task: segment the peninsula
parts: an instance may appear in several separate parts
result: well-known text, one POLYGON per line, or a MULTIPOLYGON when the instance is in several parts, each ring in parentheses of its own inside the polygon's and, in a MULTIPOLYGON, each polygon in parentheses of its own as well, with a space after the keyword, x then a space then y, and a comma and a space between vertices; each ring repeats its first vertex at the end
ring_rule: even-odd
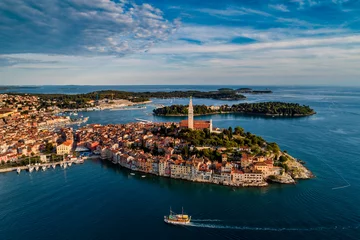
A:
MULTIPOLYGON (((295 103, 273 102, 263 102, 261 103, 245 103, 235 104, 231 106, 227 105, 216 106, 196 105, 193 107, 194 115, 202 115, 221 114, 236 113, 250 115, 270 116, 277 117, 298 117, 309 116, 317 113, 308 106, 295 103)), ((188 113, 188 106, 184 105, 172 105, 159 108, 153 110, 154 115, 165 116, 186 116, 188 113)))
POLYGON ((36 96, 16 96, 4 94, 0 96, 1 104, 7 108, 16 106, 19 108, 11 110, 2 108, 0 119, 1 132, 0 137, 0 150, 1 172, 17 170, 19 174, 23 168, 31 171, 41 166, 44 171, 53 163, 58 162, 62 164, 71 163, 79 151, 112 161, 113 163, 132 170, 166 177, 182 179, 191 181, 226 185, 235 187, 248 186, 265 186, 272 182, 294 184, 296 179, 307 179, 313 177, 312 173, 303 166, 303 162, 290 156, 286 151, 281 151, 276 143, 266 141, 262 138, 244 130, 240 127, 223 129, 214 127, 211 121, 204 121, 194 120, 194 111, 191 97, 189 104, 188 119, 180 122, 169 122, 161 123, 143 122, 109 125, 92 124, 81 127, 76 130, 70 127, 48 128, 44 130, 43 126, 49 126, 69 120, 65 117, 54 116, 51 109, 38 109, 41 103, 36 96))

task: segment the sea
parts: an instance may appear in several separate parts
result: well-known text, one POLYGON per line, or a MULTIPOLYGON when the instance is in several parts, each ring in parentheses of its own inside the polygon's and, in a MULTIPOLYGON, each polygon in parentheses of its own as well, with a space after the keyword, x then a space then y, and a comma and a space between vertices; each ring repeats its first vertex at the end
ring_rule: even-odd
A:
MULTIPOLYGON (((74 165, 66 169, 50 169, 44 172, 22 172, 18 175, 14 172, 0 174, 0 239, 8 240, 37 239, 51 240, 80 239, 239 239, 300 239, 360 239, 360 88, 352 87, 294 86, 257 86, 252 89, 271 89, 273 94, 248 95, 246 100, 232 102, 206 99, 194 99, 194 104, 218 105, 245 102, 277 101, 298 103, 308 105, 316 111, 316 115, 300 118, 284 118, 256 117, 233 114, 196 117, 196 119, 212 119, 214 126, 223 128, 241 126, 247 131, 261 136, 269 142, 277 142, 281 148, 297 158, 303 160, 316 177, 310 180, 299 180, 296 185, 285 185, 275 184, 262 188, 236 188, 198 183, 140 174, 130 175, 130 171, 105 161, 97 160, 88 160, 82 165, 74 165), (174 212, 181 212, 183 207, 185 212, 192 216, 192 223, 187 226, 171 226, 163 222, 164 215, 168 214, 170 206, 174 212)), ((152 110, 159 105, 187 104, 189 99, 177 99, 152 99, 153 103, 135 110, 103 111, 82 112, 81 115, 89 117, 89 123, 112 124, 134 122, 138 118, 157 122, 170 121, 180 121, 183 117, 157 117, 152 115, 152 110)), ((155 86, 47 86, 21 87, 4 91, 15 91, 25 93, 61 93, 76 94, 109 89, 131 91, 215 90, 224 86, 155 86)), ((226 86, 236 88, 245 86, 226 86)))

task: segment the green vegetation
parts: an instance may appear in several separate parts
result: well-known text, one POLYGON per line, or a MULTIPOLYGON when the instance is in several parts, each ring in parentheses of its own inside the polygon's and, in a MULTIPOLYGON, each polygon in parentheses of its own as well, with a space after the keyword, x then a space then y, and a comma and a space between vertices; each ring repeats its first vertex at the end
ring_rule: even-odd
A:
MULTIPOLYGON (((211 108, 204 105, 194 105, 194 114, 197 115, 213 114, 222 113, 237 113, 258 115, 281 116, 291 117, 306 116, 310 115, 315 114, 315 111, 308 106, 295 103, 273 102, 265 102, 261 103, 245 103, 235 104, 231 106, 227 105, 223 105, 219 107, 219 109, 212 110, 211 108)), ((171 115, 185 115, 189 112, 187 111, 188 106, 182 105, 173 105, 155 109, 153 111, 155 115, 160 115, 164 116, 171 115)))
POLYGON ((238 149, 245 146, 251 148, 253 155, 264 156, 271 154, 278 154, 280 150, 279 146, 275 143, 267 143, 264 139, 249 132, 245 132, 243 128, 240 127, 224 129, 219 133, 210 133, 209 129, 198 130, 182 129, 179 131, 172 126, 168 128, 162 126, 161 128, 153 130, 153 134, 159 134, 163 136, 169 136, 179 138, 184 140, 189 144, 181 149, 181 154, 186 157, 196 155, 199 157, 204 156, 212 160, 221 161, 221 155, 217 148, 226 148, 229 153, 232 153, 232 160, 239 159, 241 154, 238 149), (205 149, 199 150, 195 148, 190 149, 189 146, 200 147, 205 147, 205 149))
MULTIPOLYGON (((83 94, 32 94, 40 98, 40 104, 39 109, 48 107, 52 106, 56 106, 60 108, 67 108, 71 109, 91 107, 90 101, 94 101, 107 99, 110 103, 114 99, 123 99, 128 100, 135 103, 147 101, 151 98, 188 98, 191 96, 197 98, 205 98, 223 100, 241 100, 247 98, 240 94, 235 91, 211 91, 207 92, 195 91, 183 91, 161 92, 130 92, 124 91, 106 90, 101 91, 93 92, 83 94)), ((19 93, 8 93, 10 94, 23 95, 25 94, 19 93)))

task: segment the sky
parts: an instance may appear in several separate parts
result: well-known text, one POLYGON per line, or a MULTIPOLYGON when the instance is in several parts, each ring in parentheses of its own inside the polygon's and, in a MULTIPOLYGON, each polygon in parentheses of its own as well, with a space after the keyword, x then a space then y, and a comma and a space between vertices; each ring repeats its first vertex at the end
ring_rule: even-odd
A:
POLYGON ((341 85, 360 86, 360 0, 225 0, 96 0, 0 0, 0 85, 59 85, 68 84, 89 85, 178 84, 257 85, 341 85))

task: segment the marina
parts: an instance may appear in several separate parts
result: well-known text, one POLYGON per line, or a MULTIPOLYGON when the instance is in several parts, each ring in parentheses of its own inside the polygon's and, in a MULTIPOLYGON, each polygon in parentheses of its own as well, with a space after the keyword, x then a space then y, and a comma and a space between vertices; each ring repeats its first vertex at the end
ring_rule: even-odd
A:
POLYGON ((57 165, 58 166, 64 169, 65 169, 72 166, 72 164, 82 164, 84 163, 84 159, 82 158, 78 158, 80 159, 62 161, 56 162, 42 163, 38 163, 31 165, 14 167, 8 168, 0 169, 0 173, 7 172, 9 172, 16 171, 19 175, 23 169, 24 170, 30 173, 32 173, 35 169, 35 171, 39 171, 40 169, 43 171, 45 171, 50 168, 56 169, 57 165))

